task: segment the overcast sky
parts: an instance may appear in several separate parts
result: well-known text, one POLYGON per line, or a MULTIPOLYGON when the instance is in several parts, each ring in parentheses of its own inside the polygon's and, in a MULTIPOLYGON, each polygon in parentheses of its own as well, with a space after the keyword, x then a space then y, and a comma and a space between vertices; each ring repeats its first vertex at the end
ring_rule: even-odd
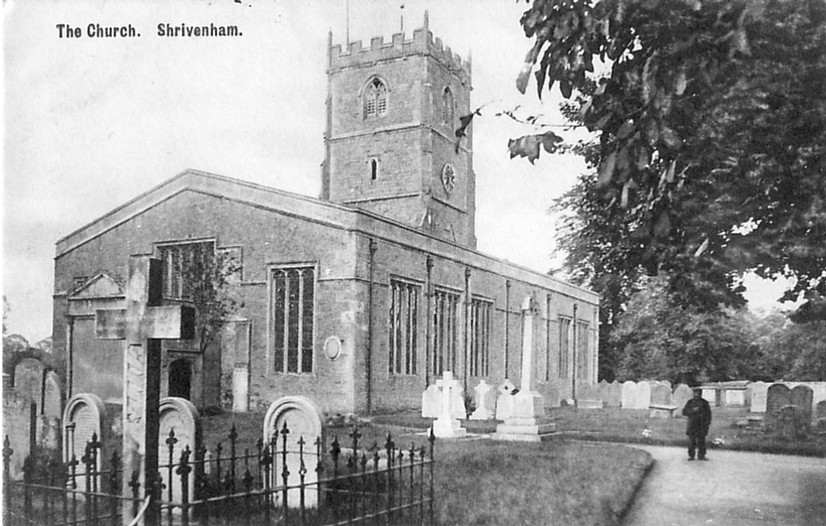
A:
MULTIPOLYGON (((345 43, 348 22, 345 1, 251 0, 175 1, 48 1, 4 2, 5 114, 3 252, 3 292, 10 305, 7 321, 10 332, 19 332, 33 343, 51 334, 54 243, 60 238, 189 167, 317 197, 319 191, 325 117, 327 32, 332 29, 334 43, 345 43), (233 38, 172 38, 158 36, 157 25, 238 25, 243 36, 233 38), (139 38, 89 38, 88 25, 134 26, 139 38), (81 29, 81 38, 60 38, 58 23, 81 29)), ((430 11, 430 30, 464 58, 472 51, 472 106, 502 109, 521 105, 527 113, 543 112, 547 122, 562 122, 557 112, 558 94, 539 104, 532 85, 524 97, 515 88, 515 79, 529 45, 517 21, 528 4, 511 0, 406 0, 402 1, 349 0, 349 30, 351 42, 382 35, 388 43, 403 23, 407 38, 422 25, 425 7, 430 11)), ((546 211, 585 168, 577 157, 546 156, 534 165, 508 157, 507 140, 533 130, 483 110, 483 117, 474 121, 474 167, 477 177, 477 230, 479 250, 545 272, 552 266, 554 220, 546 211)), ((780 293, 761 289, 751 300, 768 304, 780 293)))

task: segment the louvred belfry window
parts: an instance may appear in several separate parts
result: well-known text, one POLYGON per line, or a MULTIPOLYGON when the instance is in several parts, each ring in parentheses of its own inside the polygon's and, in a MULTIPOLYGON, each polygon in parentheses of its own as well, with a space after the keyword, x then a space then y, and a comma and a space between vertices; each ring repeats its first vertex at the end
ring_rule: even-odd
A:
POLYGON ((386 85, 379 79, 373 79, 365 89, 363 97, 364 109, 364 117, 367 118, 381 116, 385 114, 388 108, 388 90, 386 85))

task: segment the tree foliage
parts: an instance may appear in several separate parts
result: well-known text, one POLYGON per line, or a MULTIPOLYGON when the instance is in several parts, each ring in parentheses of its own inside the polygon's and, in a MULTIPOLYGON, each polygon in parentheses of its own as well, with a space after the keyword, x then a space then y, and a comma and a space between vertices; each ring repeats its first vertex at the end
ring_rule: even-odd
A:
POLYGON ((184 287, 184 299, 192 304, 196 312, 195 332, 200 352, 204 352, 212 343, 216 342, 227 319, 235 313, 241 305, 235 298, 233 285, 239 281, 240 265, 233 258, 215 254, 210 246, 209 249, 195 250, 188 258, 179 260, 176 272, 180 274, 184 287))
POLYGON ((820 0, 801 1, 789 0, 535 0, 520 20, 527 37, 534 40, 516 84, 524 93, 533 72, 538 95, 556 87, 570 103, 567 114, 598 135, 598 143, 578 147, 595 169, 567 199, 577 207, 574 219, 580 223, 582 249, 588 252, 590 241, 600 241, 590 257, 575 259, 574 270, 598 280, 611 280, 613 266, 623 272, 622 281, 633 281, 638 272, 669 275, 674 298, 710 311, 720 303, 742 304, 736 276, 749 269, 766 278, 780 274, 796 278, 796 284, 786 295, 789 299, 802 292, 812 301, 826 295, 826 51, 826 4, 820 0))
POLYGON ((676 302, 668 290, 667 280, 661 277, 645 281, 644 285, 629 301, 628 310, 612 332, 611 339, 623 352, 617 368, 617 378, 622 379, 662 379, 693 384, 709 381, 722 381, 754 377, 760 347, 753 344, 752 325, 747 310, 725 309, 708 312, 691 305, 676 302))

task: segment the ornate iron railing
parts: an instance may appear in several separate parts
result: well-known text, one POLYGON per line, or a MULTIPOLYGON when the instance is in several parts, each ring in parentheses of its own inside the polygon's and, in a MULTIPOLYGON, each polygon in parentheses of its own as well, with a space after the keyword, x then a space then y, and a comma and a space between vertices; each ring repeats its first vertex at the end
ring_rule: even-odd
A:
POLYGON ((258 525, 433 524, 434 436, 430 436, 421 445, 405 448, 397 446, 389 434, 383 444, 364 447, 358 427, 349 432, 350 447, 344 449, 336 436, 327 451, 320 437, 310 445, 301 437, 291 442, 286 424, 266 442, 260 438, 254 447, 238 451, 238 435, 233 425, 228 437, 228 449, 219 443, 210 452, 202 444, 193 453, 189 446, 180 447, 173 429, 165 441, 167 452, 149 502, 143 501, 137 472, 132 474, 128 498, 121 495, 121 462, 117 452, 112 453, 104 469, 99 454, 101 445, 95 435, 87 445, 82 458, 63 463, 53 459, 26 458, 23 481, 12 481, 8 475, 12 452, 6 437, 4 451, 4 524, 105 525, 123 524, 122 508, 130 505, 132 517, 143 513, 145 524, 183 525, 238 524, 258 525))

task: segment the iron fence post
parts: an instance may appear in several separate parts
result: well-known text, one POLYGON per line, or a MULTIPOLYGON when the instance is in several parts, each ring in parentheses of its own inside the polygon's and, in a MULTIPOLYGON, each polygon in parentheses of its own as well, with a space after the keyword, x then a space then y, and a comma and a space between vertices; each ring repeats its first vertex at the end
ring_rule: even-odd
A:
POLYGON ((380 496, 380 482, 378 470, 379 470, 379 448, 378 443, 374 440, 373 451, 374 451, 373 458, 373 474, 372 481, 374 493, 374 501, 373 512, 375 517, 378 517, 380 496))
POLYGON ((108 491, 112 496, 110 499, 110 509, 112 526, 116 526, 118 517, 119 500, 114 496, 120 494, 120 488, 118 487, 118 482, 120 479, 120 473, 119 458, 117 450, 113 450, 110 462, 110 471, 108 485, 108 491))
POLYGON ((304 525, 306 520, 305 501, 305 479, 307 471, 304 459, 304 447, 305 443, 303 435, 301 435, 298 442, 299 448, 299 495, 300 517, 302 526, 304 525))
POLYGON ((235 471, 236 457, 236 452, 237 438, 238 436, 235 423, 233 422, 230 432, 229 436, 230 444, 230 453, 232 460, 230 464, 231 482, 230 491, 234 493, 235 491, 236 469, 235 471))
MULTIPOLYGON (((249 469, 249 449, 245 448, 244 458, 245 470, 242 478, 242 482, 245 489, 245 507, 249 510, 251 507, 250 498, 253 486, 254 478, 249 469)), ((246 522, 249 526, 251 522, 251 514, 247 513, 246 522)))
POLYGON ((429 491, 429 524, 434 525, 434 449, 435 437, 432 426, 430 432, 430 436, 428 437, 430 458, 430 468, 429 491))
POLYGON ((409 500, 411 507, 407 508, 408 512, 411 517, 415 516, 415 510, 412 506, 415 501, 415 492, 414 477, 415 465, 414 467, 415 459, 415 445, 411 442, 411 447, 409 451, 409 462, 410 464, 409 469, 410 477, 409 496, 409 500))
MULTIPOLYGON (((179 465, 175 473, 180 474, 181 490, 181 517, 183 526, 188 526, 189 522, 189 501, 190 497, 189 492, 189 474, 192 470, 189 461, 191 451, 188 445, 182 451, 179 465)), ((170 480, 170 486, 172 483, 170 478, 170 480)), ((172 507, 170 504, 170 510, 172 507)))
POLYGON ((131 516, 133 517, 137 516, 140 504, 140 488, 141 486, 139 477, 139 473, 137 470, 133 470, 130 481, 129 485, 132 491, 132 511, 131 516))
POLYGON ((423 505, 424 501, 424 492, 425 478, 424 474, 425 458, 425 450, 424 446, 421 446, 419 451, 420 453, 420 463, 419 486, 419 521, 420 525, 424 523, 424 509, 423 505))
POLYGON ((24 461, 23 466, 24 484, 24 518, 29 519, 31 516, 31 499, 32 497, 29 485, 30 485, 34 476, 32 457, 28 456, 24 461))
POLYGON ((10 460, 14 451, 10 446, 10 440, 8 435, 5 434, 3 452, 3 475, 4 503, 3 522, 6 524, 10 524, 11 513, 10 509, 11 505, 10 470, 10 460))
POLYGON ((284 523, 285 525, 289 523, 288 492, 288 478, 290 474, 287 464, 287 441, 289 432, 286 421, 285 421, 281 431, 283 448, 282 451, 282 459, 283 469, 282 473, 283 483, 283 503, 284 523))
POLYGON ((395 445, 392 440, 390 434, 388 433, 385 446, 387 457, 386 484, 387 494, 388 498, 385 519, 385 523, 390 524, 394 501, 394 492, 395 490, 393 480, 393 466, 395 458, 395 445))
POLYGON ((337 436, 335 436, 331 446, 331 455, 333 463, 333 477, 330 483, 329 499, 332 510, 334 523, 338 523, 338 517, 337 500, 336 496, 338 481, 338 466, 339 456, 341 451, 337 436))
POLYGON ((79 462, 74 452, 72 454, 71 460, 68 464, 70 472, 72 495, 72 521, 75 522, 77 521, 77 496, 76 492, 77 488, 77 467, 79 462))

